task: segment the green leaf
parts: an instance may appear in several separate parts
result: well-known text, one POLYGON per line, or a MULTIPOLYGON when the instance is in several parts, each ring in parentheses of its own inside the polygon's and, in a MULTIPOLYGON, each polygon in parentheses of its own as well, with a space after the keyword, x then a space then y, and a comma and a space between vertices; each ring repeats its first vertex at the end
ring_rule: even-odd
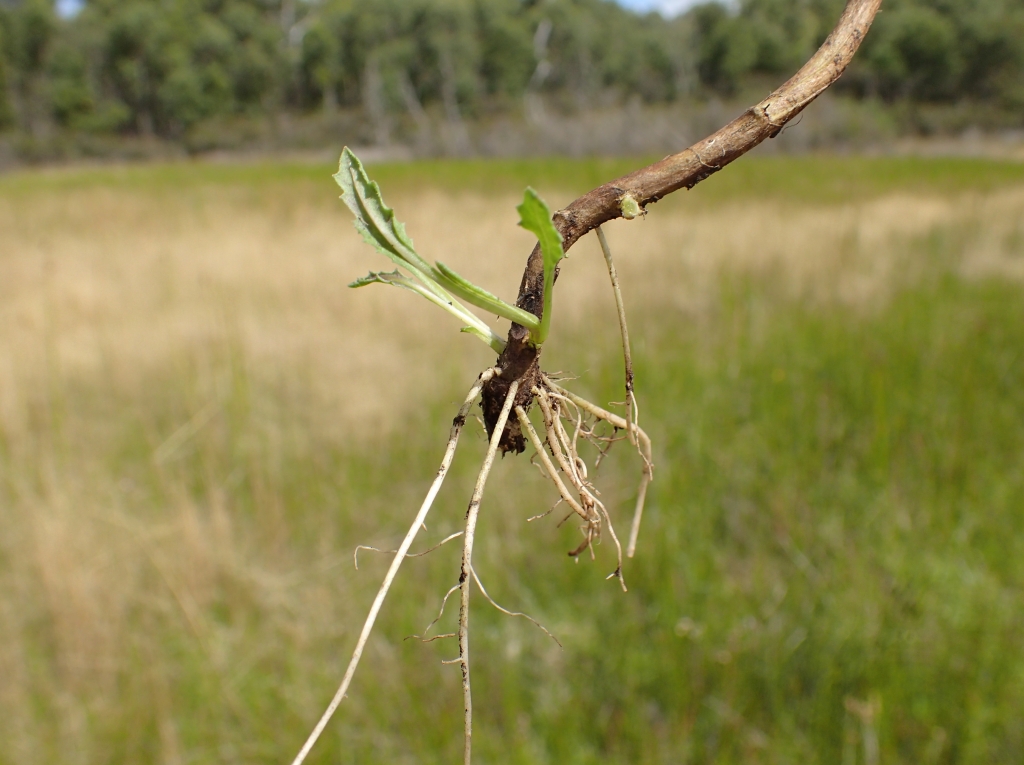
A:
POLYGON ((505 340, 497 336, 492 332, 485 332, 477 327, 471 326, 465 326, 460 331, 476 337, 486 343, 499 354, 504 351, 506 344, 505 340))
POLYGON ((350 288, 358 288, 377 283, 387 283, 388 279, 383 277, 400 277, 401 275, 397 270, 384 274, 373 272, 346 285, 350 288))
POLYGON ((539 327, 539 321, 532 315, 506 303, 490 293, 470 283, 448 269, 445 274, 431 266, 415 252, 412 241, 399 221, 395 220, 394 212, 384 202, 378 185, 370 179, 359 159, 346 146, 341 155, 338 172, 333 176, 342 191, 342 199, 355 216, 355 227, 368 243, 399 266, 411 272, 415 280, 397 270, 392 272, 374 272, 351 283, 350 287, 357 288, 376 283, 390 284, 418 293, 470 326, 464 330, 483 340, 500 354, 506 343, 488 325, 458 301, 443 287, 450 284, 453 291, 474 304, 514 321, 522 321, 531 327, 539 327))
POLYGON ((473 284, 439 261, 436 265, 443 286, 469 303, 487 311, 522 325, 534 333, 540 328, 540 320, 532 314, 506 302, 489 292, 473 284))
POLYGON ((369 178, 360 160, 346 146, 341 155, 338 172, 333 176, 342 191, 342 199, 354 215, 356 228, 367 242, 398 265, 410 269, 426 283, 434 272, 430 265, 415 252, 412 241, 406 232, 403 224, 395 219, 394 212, 383 200, 378 184, 369 178))
POLYGON ((506 344, 505 340, 496 334, 486 323, 441 289, 429 290, 421 283, 396 271, 390 272, 373 272, 350 283, 349 288, 357 288, 376 283, 390 284, 417 293, 470 326, 461 329, 482 340, 498 353, 503 351, 506 344))
POLYGON ((550 326, 553 287, 556 266, 564 256, 561 235, 553 223, 550 210, 546 204, 534 190, 528 187, 525 192, 523 203, 516 208, 521 216, 520 226, 537 236, 542 252, 544 269, 543 288, 543 308, 539 329, 533 336, 537 344, 541 344, 546 340, 550 326))

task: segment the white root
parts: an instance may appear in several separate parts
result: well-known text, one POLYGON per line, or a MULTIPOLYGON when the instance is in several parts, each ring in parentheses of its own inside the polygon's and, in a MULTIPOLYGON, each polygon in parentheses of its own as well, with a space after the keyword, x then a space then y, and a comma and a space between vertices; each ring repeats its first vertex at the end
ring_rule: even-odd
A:
MULTIPOLYGON (((450 541, 461 536, 463 532, 459 531, 450 535, 431 547, 418 553, 409 553, 404 556, 407 558, 415 558, 424 556, 434 551, 450 541)), ((365 545, 358 545, 355 549, 353 556, 354 568, 358 571, 358 551, 363 550, 387 554, 397 554, 398 550, 385 550, 371 546, 365 545)))
MULTIPOLYGON (((443 616, 444 610, 448 601, 448 600, 453 593, 460 589, 460 585, 456 584, 449 589, 443 599, 437 616, 430 624, 428 624, 424 631, 424 637, 434 625, 438 623, 443 616)), ((436 637, 430 639, 437 639, 436 637)))
POLYGON ((522 406, 517 406, 515 410, 521 426, 531 443, 540 459, 543 470, 556 486, 562 499, 585 521, 590 521, 591 519, 583 508, 572 496, 558 474, 557 470, 551 461, 537 433, 525 412, 522 406))
POLYGON ((356 670, 380 609, 394 579, 428 513, 449 470, 463 425, 473 403, 481 391, 484 384, 494 377, 498 370, 493 368, 483 372, 469 392, 453 423, 447 447, 438 472, 419 510, 399 548, 387 572, 366 619, 340 686, 323 714, 291 765, 301 765, 313 747, 344 697, 356 670))
POLYGON ((483 597, 497 610, 511 617, 520 617, 529 621, 541 630, 557 644, 561 648, 563 647, 560 641, 546 628, 538 621, 527 614, 520 612, 514 612, 504 608, 500 605, 488 594, 475 570, 476 569, 472 569, 472 575, 483 597))
POLYGON ((482 466, 467 510, 461 571, 460 575, 461 595, 459 626, 459 661, 462 670, 464 702, 464 765, 471 765, 472 721, 472 700, 470 678, 469 647, 469 602, 473 547, 480 504, 484 488, 519 387, 519 381, 512 381, 502 409, 493 430, 488 449, 482 466))
MULTIPOLYGON (((627 545, 627 554, 630 558, 634 556, 648 487, 653 477, 652 444, 646 432, 634 422, 632 426, 636 434, 638 445, 638 450, 642 457, 644 466, 638 493, 630 535, 627 545)), ((554 396, 567 399, 581 409, 619 429, 626 429, 631 426, 625 419, 598 406, 557 385, 548 376, 542 376, 544 384, 553 391, 554 396)), ((543 411, 545 404, 540 397, 538 397, 543 411)))
POLYGON ((595 503, 600 510, 607 524, 609 533, 616 548, 617 556, 617 569, 605 579, 614 577, 618 579, 624 593, 627 589, 623 574, 623 552, 621 544, 616 533, 610 516, 605 505, 597 499, 595 503))
MULTIPOLYGON (((585 424, 584 413, 626 432, 643 458, 644 467, 627 550, 629 558, 634 555, 647 489, 653 474, 650 439, 637 423, 638 410, 632 392, 632 372, 628 349, 628 340, 614 268, 608 260, 619 307, 627 369, 627 419, 611 413, 557 385, 548 376, 542 376, 544 386, 531 389, 542 410, 548 449, 529 420, 523 407, 515 407, 518 420, 540 458, 542 469, 555 484, 560 496, 584 522, 584 542, 569 554, 575 556, 589 548, 593 557, 593 542, 600 537, 602 521, 606 522, 618 553, 618 567, 610 576, 616 576, 625 591, 622 575, 622 549, 607 510, 588 478, 586 466, 577 451, 579 436, 594 440, 615 440, 596 438, 591 428, 585 424), (574 416, 574 431, 571 437, 562 424, 563 407, 574 416), (559 475, 559 468, 580 497, 577 502, 559 475), (556 459, 557 468, 549 457, 549 452, 556 459)), ((449 470, 463 425, 484 384, 498 374, 497 368, 483 372, 468 394, 453 423, 449 440, 440 468, 417 515, 398 549, 371 607, 339 689, 291 765, 302 765, 347 692, 383 602, 404 559, 426 554, 461 534, 464 538, 460 583, 446 594, 437 619, 428 626, 427 631, 439 620, 449 596, 458 588, 461 592, 458 633, 419 639, 434 640, 444 637, 458 637, 459 657, 446 663, 461 664, 463 679, 464 709, 464 764, 470 765, 472 744, 472 703, 469 654, 469 606, 470 580, 475 581, 485 599, 504 613, 529 619, 554 639, 553 635, 529 616, 502 608, 488 595, 472 567, 472 554, 481 497, 519 387, 518 381, 512 382, 489 444, 467 512, 465 531, 451 535, 426 551, 414 554, 408 552, 432 505, 449 470)), ((385 552, 368 546, 358 546, 354 555, 361 549, 385 552)))
POLYGON ((639 410, 634 391, 634 376, 629 338, 624 304, 610 248, 603 231, 599 225, 596 231, 607 266, 616 304, 623 350, 625 373, 625 387, 627 396, 626 407, 627 434, 630 442, 633 446, 637 446, 637 435, 636 430, 639 426, 639 410))
MULTIPOLYGON (((543 414, 546 434, 551 453, 555 458, 563 472, 577 490, 581 489, 577 483, 575 466, 571 466, 565 453, 556 428, 557 416, 551 405, 546 392, 536 386, 532 391, 536 397, 543 414)), ((584 492, 580 498, 585 512, 584 517, 589 523, 593 523, 597 518, 592 511, 592 507, 587 500, 592 498, 584 492)))

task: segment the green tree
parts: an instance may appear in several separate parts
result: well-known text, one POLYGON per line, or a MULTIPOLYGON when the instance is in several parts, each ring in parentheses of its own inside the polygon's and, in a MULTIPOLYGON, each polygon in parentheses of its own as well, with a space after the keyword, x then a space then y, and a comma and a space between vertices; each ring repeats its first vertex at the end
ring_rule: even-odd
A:
POLYGON ((910 5, 881 15, 866 57, 876 80, 878 92, 885 97, 907 97, 925 100, 942 100, 956 97, 963 61, 957 43, 957 33, 952 19, 932 8, 910 5))
MULTIPOLYGON (((696 95, 730 95, 792 71, 819 45, 839 14, 845 0, 740 0, 735 5, 708 2, 673 20, 627 11, 611 0, 123 0, 86 0, 84 10, 73 19, 57 19, 50 0, 0 0, 0 124, 40 137, 52 123, 68 130, 118 131, 179 138, 204 121, 233 114, 259 120, 283 112, 361 110, 373 134, 386 140, 412 120, 420 137, 435 129, 439 115, 459 132, 463 118, 523 108, 523 98, 541 95, 555 108, 584 108, 612 98, 664 102, 696 95)), ((1024 103, 1024 0, 887 0, 862 53, 836 89, 854 97, 877 97, 889 101, 986 104, 1018 124, 1024 103)))
POLYGON ((979 0, 959 6, 962 12, 954 20, 963 63, 958 95, 978 100, 990 100, 1006 108, 1017 110, 1024 108, 1024 3, 1005 0, 979 0))
POLYGON ((8 61, 8 52, 6 42, 8 23, 6 10, 0 6, 0 131, 14 124, 14 112, 9 94, 8 61))
POLYGON ((12 107, 13 115, 22 130, 30 135, 37 136, 44 130, 48 121, 46 67, 47 57, 57 30, 57 22, 52 5, 44 0, 24 0, 8 10, 2 17, 5 28, 0 33, 3 37, 8 70, 6 74, 9 79, 8 94, 8 108, 12 107))
POLYGON ((89 82, 87 61, 81 50, 65 35, 59 39, 47 61, 48 92, 52 116, 59 125, 67 127, 77 126, 81 118, 94 110, 95 105, 93 92, 89 82))
POLYGON ((480 53, 480 77, 485 94, 507 103, 523 95, 536 66, 533 44, 533 31, 526 16, 521 13, 522 5, 518 0, 478 0, 475 11, 476 15, 480 53))
POLYGON ((299 74, 299 104, 307 107, 320 104, 326 113, 332 113, 337 109, 339 102, 339 89, 343 74, 342 58, 339 38, 332 30, 333 25, 330 20, 316 19, 305 32, 301 44, 299 74))
POLYGON ((281 27, 271 8, 257 2, 230 0, 226 2, 201 2, 197 0, 93 0, 75 23, 89 27, 96 42, 96 76, 104 92, 128 113, 127 127, 140 134, 179 135, 198 122, 215 115, 238 112, 258 113, 275 108, 289 74, 283 51, 281 27))
POLYGON ((691 12, 695 27, 698 53, 698 70, 701 82, 710 89, 728 94, 737 88, 741 80, 756 64, 758 54, 755 31, 749 19, 734 15, 719 3, 710 3, 697 7, 691 12))

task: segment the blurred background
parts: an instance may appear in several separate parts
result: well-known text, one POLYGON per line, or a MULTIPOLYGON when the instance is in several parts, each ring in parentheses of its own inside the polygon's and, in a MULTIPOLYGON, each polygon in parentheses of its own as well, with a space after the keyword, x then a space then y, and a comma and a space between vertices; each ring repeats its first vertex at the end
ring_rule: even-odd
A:
MULTIPOLYGON (((385 156, 431 156, 658 153, 695 141, 790 76, 822 42, 842 11, 843 0, 745 0, 729 3, 679 0, 409 0, 0 0, 0 164, 94 157, 169 157, 226 151, 336 151, 345 144, 374 147, 385 156)), ((973 143, 1020 144, 1024 120, 1024 6, 1016 0, 893 0, 886 5, 853 65, 802 125, 772 145, 792 150, 828 147, 892 149, 896 140, 938 136, 973 143)))
MULTIPOLYGON (((388 558, 355 546, 396 547, 436 471, 458 402, 494 354, 425 300, 380 286, 348 291, 345 284, 387 263, 358 239, 332 178, 341 145, 356 144, 420 250, 510 301, 533 243, 514 210, 529 183, 555 207, 721 125, 792 73, 836 20, 840 3, 754 0, 728 5, 493 0, 416 2, 0 2, 2 158, 0 192, 0 763, 289 763, 337 686, 388 558)), ((1018 2, 887 3, 850 72, 783 135, 695 187, 649 207, 646 217, 607 224, 630 320, 641 422, 654 439, 656 471, 636 557, 625 565, 626 593, 604 578, 616 567, 611 543, 573 563, 580 531, 556 509, 554 490, 524 455, 498 461, 483 503, 475 563, 485 587, 500 605, 538 618, 562 643, 474 598, 474 749, 480 763, 1018 763, 1024 756, 1024 171, 1019 158, 1024 7, 1018 2)), ((349 694, 309 761, 321 763, 452 763, 461 756, 461 692, 451 641, 417 641, 458 576, 460 551, 450 544, 404 564, 349 694)), ((623 369, 615 306, 598 244, 587 236, 563 263, 543 365, 597 403, 621 402, 623 369)), ((428 548, 460 527, 486 439, 473 419, 417 549, 428 548)), ((621 535, 628 524, 641 469, 637 455, 620 442, 592 473, 621 535)), ((452 631, 457 609, 450 608, 435 630, 452 631)))

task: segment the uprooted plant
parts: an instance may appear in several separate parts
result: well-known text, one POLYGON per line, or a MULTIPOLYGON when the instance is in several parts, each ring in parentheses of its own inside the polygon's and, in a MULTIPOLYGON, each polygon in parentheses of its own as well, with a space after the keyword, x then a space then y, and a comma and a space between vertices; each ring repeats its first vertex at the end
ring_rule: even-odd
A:
POLYGON ((600 461, 614 441, 626 440, 639 451, 643 468, 625 555, 634 556, 647 488, 653 476, 651 440, 640 426, 625 314, 614 263, 600 224, 619 218, 631 219, 646 213, 646 206, 681 188, 690 188, 780 131, 845 71, 877 12, 882 0, 849 0, 837 26, 806 65, 784 85, 717 132, 681 152, 594 189, 554 214, 531 188, 518 208, 521 225, 539 240, 528 260, 515 304, 508 303, 463 278, 442 263, 431 265, 416 252, 412 241, 355 155, 345 148, 336 178, 362 238, 398 267, 391 272, 373 272, 349 285, 356 288, 376 283, 390 284, 419 294, 465 323, 463 329, 500 354, 495 364, 480 374, 454 419, 442 462, 430 489, 392 561, 363 626, 341 685, 292 764, 302 764, 346 693, 383 602, 448 473, 460 435, 474 402, 479 396, 489 442, 468 507, 463 531, 439 543, 462 536, 463 550, 458 581, 443 598, 441 609, 456 589, 461 593, 458 632, 432 637, 458 640, 458 657, 450 662, 461 666, 464 701, 464 762, 471 763, 472 711, 469 646, 469 602, 472 582, 494 606, 475 573, 472 560, 477 519, 486 482, 497 451, 523 453, 529 440, 543 473, 552 481, 570 517, 577 516, 583 540, 569 554, 576 558, 588 550, 593 557, 594 546, 606 531, 616 549, 616 567, 611 574, 625 590, 622 547, 609 512, 593 484, 579 450, 580 441, 596 444, 600 461), (540 368, 539 361, 552 319, 553 289, 563 254, 589 231, 596 231, 606 261, 618 311, 625 366, 624 415, 617 415, 573 393, 540 368), (460 300, 512 322, 507 338, 501 338, 460 300), (534 426, 529 413, 535 402, 539 411, 539 427, 534 426))

